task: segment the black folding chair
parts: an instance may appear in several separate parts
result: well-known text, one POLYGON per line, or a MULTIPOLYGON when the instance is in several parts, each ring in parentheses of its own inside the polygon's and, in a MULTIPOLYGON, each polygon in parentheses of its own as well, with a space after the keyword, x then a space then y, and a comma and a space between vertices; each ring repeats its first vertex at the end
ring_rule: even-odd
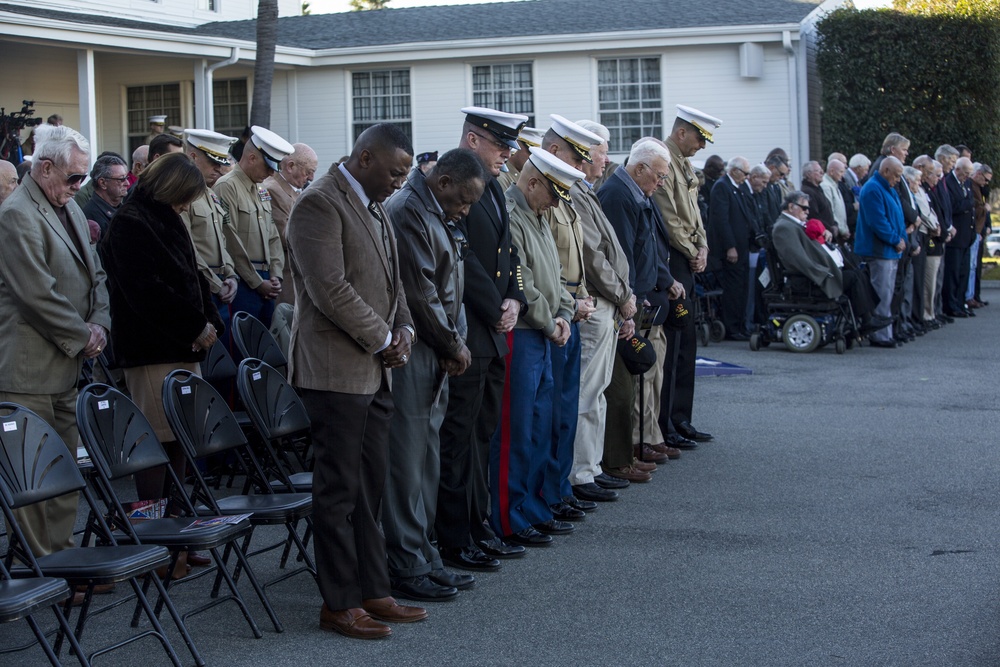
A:
MULTIPOLYGON (((78 643, 66 619, 57 604, 72 597, 73 593, 64 579, 45 577, 34 577, 23 579, 12 579, 10 572, 0 560, 0 623, 8 623, 23 619, 27 622, 38 643, 53 666, 59 667, 61 663, 46 638, 45 634, 32 614, 47 607, 53 611, 62 632, 69 642, 82 667, 89 667, 89 661, 78 643)), ((33 646, 35 642, 25 645, 0 650, 0 655, 23 650, 33 646)))
MULTIPOLYGON (((154 570, 171 562, 170 552, 164 547, 148 545, 119 545, 102 516, 77 465, 76 459, 53 428, 32 411, 16 404, 0 402, 0 453, 0 507, 10 527, 8 551, 4 563, 16 578, 36 576, 65 579, 75 589, 85 586, 85 594, 74 633, 77 641, 81 638, 87 618, 108 611, 131 599, 117 601, 91 613, 90 606, 96 585, 129 582, 152 628, 89 654, 88 660, 149 636, 158 639, 174 666, 181 667, 180 661, 137 579, 144 577, 153 583, 199 667, 205 664, 198 652, 184 623, 154 570), (33 554, 15 517, 14 510, 73 492, 80 492, 96 522, 99 543, 108 546, 76 547, 37 557, 33 554), (12 567, 15 558, 25 566, 12 567)), ((64 634, 62 630, 57 635, 54 652, 59 655, 64 634)), ((68 601, 65 606, 68 619, 71 608, 68 601)))
POLYGON ((312 492, 312 474, 308 454, 311 443, 311 422, 305 408, 295 390, 279 372, 267 363, 257 359, 244 359, 240 364, 237 374, 237 388, 250 420, 261 439, 264 451, 273 463, 267 467, 275 478, 271 483, 274 488, 297 492, 312 492), (287 451, 292 453, 298 465, 297 471, 288 460, 287 451))
MULTIPOLYGON (((97 474, 95 486, 107 510, 109 526, 126 534, 119 541, 166 546, 171 551, 172 560, 163 579, 164 588, 169 589, 175 565, 182 552, 207 549, 215 564, 215 568, 184 578, 184 583, 215 571, 216 575, 211 601, 185 613, 184 619, 229 600, 235 601, 257 639, 262 635, 229 573, 226 561, 219 553, 219 547, 228 547, 253 531, 250 522, 245 520, 232 524, 210 525, 187 531, 196 514, 176 474, 169 464, 169 458, 148 421, 135 404, 121 393, 105 385, 95 384, 87 387, 79 394, 77 402, 77 420, 82 440, 90 455, 97 474), (187 517, 148 519, 132 523, 112 482, 158 466, 164 467, 187 513, 187 517), (218 593, 224 580, 231 594, 219 599, 218 593)), ((239 546, 234 553, 262 602, 267 598, 239 546)))
MULTIPOLYGON (((316 570, 297 531, 298 521, 304 521, 311 530, 312 493, 275 493, 251 447, 224 400, 212 386, 197 375, 184 370, 175 370, 164 380, 163 401, 167 420, 184 449, 192 468, 193 486, 190 497, 199 515, 230 515, 251 513, 250 522, 254 525, 284 525, 291 541, 297 546, 299 558, 305 562, 305 566, 288 572, 264 584, 264 588, 304 571, 316 576, 316 570), (198 470, 197 460, 223 452, 235 452, 248 481, 244 494, 217 498, 198 470)), ((283 547, 285 541, 263 547, 252 553, 248 551, 252 533, 244 537, 243 552, 249 556, 283 547)), ((270 605, 264 604, 277 631, 281 632, 281 625, 270 605)), ((280 562, 281 567, 285 566, 287 558, 284 554, 280 562)), ((235 579, 240 575, 237 567, 235 579)))
POLYGON ((276 368, 286 368, 288 362, 278 343, 270 332, 261 321, 244 311, 239 311, 233 315, 232 322, 233 329, 232 333, 234 343, 243 357, 261 360, 276 368))
MULTIPOLYGON (((237 421, 249 438, 254 432, 254 428, 235 391, 236 365, 222 340, 218 339, 207 352, 205 360, 200 363, 201 377, 210 383, 222 395, 227 399, 237 421)), ((214 488, 219 490, 223 476, 228 475, 227 488, 232 488, 237 470, 226 461, 226 457, 218 457, 207 466, 215 479, 214 488)))

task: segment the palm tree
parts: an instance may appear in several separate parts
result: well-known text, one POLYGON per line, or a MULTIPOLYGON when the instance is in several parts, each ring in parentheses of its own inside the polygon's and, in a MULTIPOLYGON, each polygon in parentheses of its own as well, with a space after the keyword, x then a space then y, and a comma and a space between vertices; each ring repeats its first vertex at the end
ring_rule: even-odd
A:
POLYGON ((257 51, 254 73, 254 87, 250 118, 250 125, 270 126, 270 115, 271 95, 278 22, 278 0, 258 0, 258 12, 256 29, 257 51))

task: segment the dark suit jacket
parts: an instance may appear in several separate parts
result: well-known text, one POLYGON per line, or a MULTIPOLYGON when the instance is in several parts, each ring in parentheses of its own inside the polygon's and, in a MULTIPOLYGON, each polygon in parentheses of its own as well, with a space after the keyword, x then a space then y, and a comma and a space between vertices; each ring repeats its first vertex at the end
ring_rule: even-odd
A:
POLYGON ((653 324, 662 324, 669 312, 669 300, 668 291, 675 281, 669 269, 670 249, 669 236, 666 226, 657 206, 652 207, 653 238, 656 251, 656 282, 652 291, 648 293, 646 298, 653 307, 660 306, 661 310, 653 324))
POLYGON ((646 207, 639 203, 624 178, 630 178, 626 172, 622 175, 615 175, 607 180, 598 193, 602 209, 612 226, 629 264, 629 282, 638 304, 648 297, 656 285, 657 279, 657 255, 655 243, 652 235, 655 222, 653 210, 658 208, 647 200, 646 207))
POLYGON ((387 213, 380 207, 388 240, 389 256, 369 212, 336 164, 301 194, 290 216, 286 234, 291 261, 296 277, 296 314, 293 322, 289 354, 289 380, 295 387, 352 394, 375 395, 387 371, 376 352, 382 348, 389 333, 400 325, 412 323, 403 292, 394 232, 387 213))
POLYGON ((748 257, 750 242, 754 228, 754 215, 749 195, 741 188, 735 187, 729 176, 725 175, 716 182, 712 189, 709 210, 708 232, 710 253, 724 263, 728 249, 736 248, 740 259, 744 260, 748 257))
POLYGON ((801 184, 801 191, 805 193, 809 196, 810 204, 810 210, 809 217, 819 219, 829 231, 836 236, 838 229, 833 215, 832 206, 820 187, 803 180, 801 184))
POLYGON ((974 201, 972 191, 968 183, 960 184, 952 171, 943 179, 946 183, 950 199, 951 207, 952 224, 956 230, 955 235, 948 245, 957 248, 969 248, 974 241, 975 234, 974 223, 974 201))
POLYGON ((458 221, 458 226, 466 236, 470 249, 465 258, 465 291, 463 299, 466 309, 468 328, 467 345, 473 357, 504 357, 509 351, 505 335, 497 333, 494 328, 501 317, 501 305, 504 299, 511 298, 525 304, 525 298, 519 282, 520 257, 511 241, 509 219, 505 206, 505 197, 496 179, 491 177, 480 200, 473 205, 466 217, 458 221))
POLYGON ((838 188, 844 202, 847 218, 847 225, 849 230, 853 236, 857 220, 857 211, 854 206, 856 199, 853 188, 849 183, 845 173, 845 177, 838 184, 838 188))

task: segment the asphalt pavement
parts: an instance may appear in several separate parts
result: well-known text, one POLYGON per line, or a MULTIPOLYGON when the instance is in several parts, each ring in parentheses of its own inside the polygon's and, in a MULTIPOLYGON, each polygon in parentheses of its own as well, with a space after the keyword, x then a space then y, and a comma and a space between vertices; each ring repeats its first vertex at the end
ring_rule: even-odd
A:
MULTIPOLYGON (((745 343, 713 343, 700 354, 753 369, 753 375, 698 378, 694 426, 715 434, 715 440, 661 467, 652 482, 627 489, 618 502, 603 505, 550 548, 531 550, 523 560, 506 561, 499 573, 478 575, 476 586, 451 602, 428 605, 428 621, 394 627, 391 639, 371 642, 345 638, 318 630, 320 599, 312 578, 300 575, 268 589, 286 631, 275 633, 248 585, 240 583, 265 637, 255 641, 235 607, 225 604, 190 620, 191 633, 209 665, 283 666, 288 665, 546 665, 762 665, 907 665, 990 666, 1000 664, 997 525, 999 517, 996 388, 1000 288, 990 286, 982 294, 992 305, 896 350, 861 347, 838 356, 830 346, 809 354, 793 354, 777 344, 753 353, 745 343)), ((151 639, 97 660, 96 664, 153 666, 168 663, 151 639)), ((89 623, 83 644, 115 635, 123 609, 89 623)), ((177 603, 184 608, 207 593, 207 579, 177 588, 177 603)), ((0 658, 0 665, 48 665, 38 648, 0 658)), ((276 552, 254 559, 259 575, 275 574, 276 552)), ((0 645, 12 643, 16 631, 0 626, 0 645)), ((186 665, 192 663, 175 631, 171 635, 186 665)))

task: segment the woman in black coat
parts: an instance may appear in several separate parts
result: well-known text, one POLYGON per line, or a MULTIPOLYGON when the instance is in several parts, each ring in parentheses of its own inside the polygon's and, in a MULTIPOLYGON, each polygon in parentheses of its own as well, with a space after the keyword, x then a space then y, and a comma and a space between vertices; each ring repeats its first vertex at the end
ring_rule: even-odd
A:
MULTIPOLYGON (((204 179, 197 166, 183 153, 174 153, 160 157, 144 170, 130 196, 116 213, 100 243, 100 252, 107 275, 112 320, 111 337, 115 358, 124 371, 127 384, 133 400, 150 422, 169 455, 171 464, 180 479, 184 479, 184 454, 167 424, 162 405, 161 390, 164 377, 176 368, 200 373, 200 363, 224 326, 212 301, 209 286, 197 269, 195 252, 188 232, 179 215, 206 189, 204 179)), ((155 500, 168 495, 166 470, 159 468, 135 476, 139 500, 155 500)))

